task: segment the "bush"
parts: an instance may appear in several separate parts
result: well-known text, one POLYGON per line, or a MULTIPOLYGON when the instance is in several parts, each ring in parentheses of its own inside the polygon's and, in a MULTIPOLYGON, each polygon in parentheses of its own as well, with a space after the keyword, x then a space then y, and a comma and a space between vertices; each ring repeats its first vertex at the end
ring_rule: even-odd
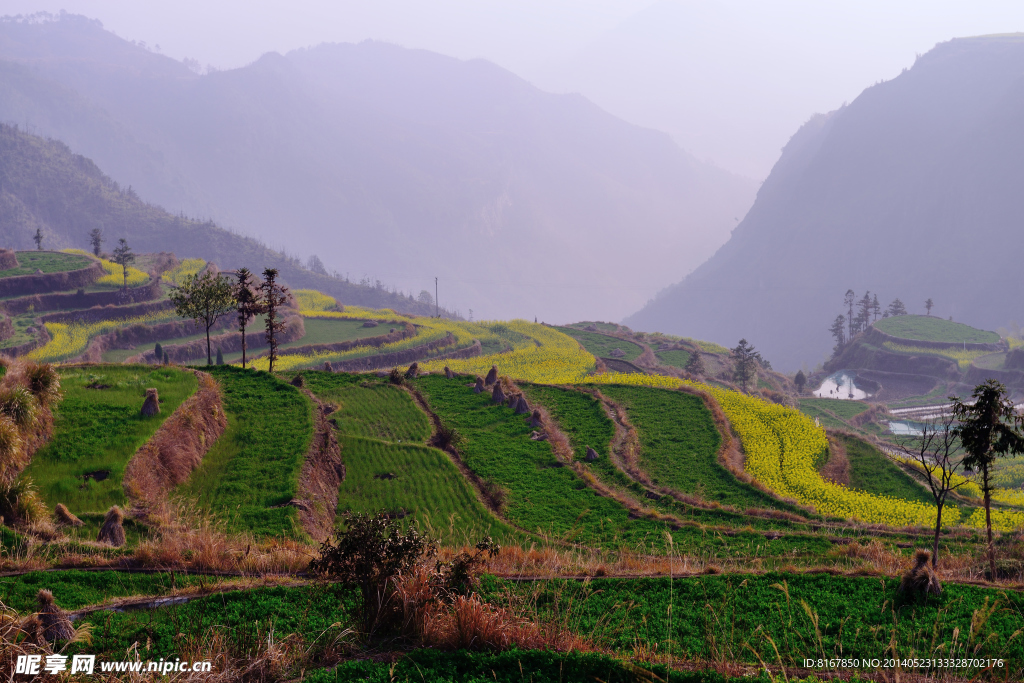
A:
POLYGON ((23 428, 30 426, 35 419, 38 405, 36 399, 30 391, 23 387, 18 386, 10 389, 0 391, 0 412, 10 418, 18 427, 23 428))
POLYGON ((9 484, 0 484, 0 515, 6 525, 21 524, 27 525, 49 518, 48 510, 39 495, 35 487, 29 479, 22 477, 9 484))
POLYGON ((29 389, 42 405, 46 406, 60 399, 60 379, 56 370, 50 363, 29 363, 25 370, 25 374, 29 389))
POLYGON ((382 512, 375 515, 359 513, 345 513, 345 531, 338 536, 336 546, 328 540, 321 545, 318 556, 309 564, 309 571, 323 579, 337 582, 359 588, 362 598, 360 619, 364 635, 369 638, 379 629, 392 625, 385 612, 390 612, 390 599, 394 592, 393 580, 400 574, 408 572, 426 556, 431 555, 436 551, 436 545, 428 538, 411 529, 403 533, 398 523, 382 512))

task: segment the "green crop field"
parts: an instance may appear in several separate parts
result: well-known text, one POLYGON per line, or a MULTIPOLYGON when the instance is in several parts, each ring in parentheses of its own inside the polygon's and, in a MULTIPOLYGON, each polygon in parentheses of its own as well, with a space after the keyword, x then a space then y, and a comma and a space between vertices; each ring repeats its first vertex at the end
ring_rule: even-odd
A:
POLYGON ((952 656, 1005 657, 1018 670, 1024 660, 1024 641, 1019 634, 1024 594, 966 585, 946 585, 943 594, 924 605, 905 602, 895 594, 899 579, 770 573, 762 575, 743 574, 695 577, 621 580, 595 579, 584 583, 554 580, 546 584, 524 585, 488 578, 483 589, 494 601, 503 602, 507 593, 530 595, 542 617, 559 609, 572 610, 567 619, 574 632, 590 634, 597 646, 625 653, 631 652, 637 642, 674 650, 676 656, 705 661, 720 658, 757 665, 758 660, 778 662, 774 647, 786 666, 798 665, 803 657, 877 657, 879 650, 898 657, 924 656, 937 652, 952 656), (679 609, 669 628, 668 604, 679 609), (988 619, 979 619, 978 613, 994 608, 988 619))
POLYGON ((39 450, 23 474, 34 482, 49 508, 63 502, 74 513, 106 511, 113 504, 123 505, 126 499, 122 487, 123 474, 128 461, 182 401, 195 392, 197 384, 193 374, 178 369, 141 366, 107 366, 101 367, 67 368, 60 373, 65 397, 55 408, 55 428, 52 440, 39 450), (147 388, 157 388, 162 403, 160 416, 143 417, 140 412, 147 388))
POLYGON ((595 356, 613 358, 612 351, 619 349, 625 354, 619 358, 623 360, 631 361, 640 356, 643 350, 640 346, 631 342, 602 334, 569 327, 557 327, 558 330, 578 340, 588 352, 595 356))
POLYGON ((582 331, 587 327, 592 326, 596 328, 600 332, 618 332, 619 326, 613 323, 590 321, 580 321, 582 322, 572 323, 566 326, 566 327, 582 331))
POLYGON ((998 333, 976 329, 967 325, 930 316, 907 315, 905 316, 894 316, 876 321, 873 326, 886 334, 902 339, 941 342, 994 343, 1000 340, 998 333))
POLYGON ((690 352, 680 349, 674 349, 670 350, 656 352, 655 355, 662 364, 667 365, 681 369, 684 369, 689 362, 691 356, 690 352))
POLYGON ((874 494, 921 502, 934 506, 934 499, 928 490, 891 461, 885 455, 872 445, 855 437, 841 434, 836 436, 841 440, 846 450, 849 463, 850 483, 851 488, 867 491, 874 494))
POLYGON ((354 511, 374 513, 384 511, 403 520, 404 525, 415 524, 434 538, 453 545, 474 544, 489 534, 501 543, 522 542, 525 536, 496 517, 480 502, 472 488, 444 452, 423 445, 431 432, 429 420, 406 391, 373 377, 337 373, 307 372, 304 376, 310 388, 321 399, 337 408, 330 417, 336 426, 346 468, 346 478, 339 489, 338 512, 354 511))
POLYGON ((88 267, 91 262, 89 258, 79 255, 45 251, 22 251, 16 253, 20 267, 0 271, 0 278, 35 274, 37 270, 47 273, 77 270, 88 267))
POLYGON ((843 420, 848 420, 866 411, 870 406, 866 403, 862 401, 818 398, 800 398, 799 403, 802 410, 804 407, 813 408, 818 408, 826 410, 843 420))
POLYGON ((710 412, 698 396, 681 392, 640 387, 609 386, 602 388, 602 394, 625 406, 630 421, 636 429, 641 443, 640 465, 658 485, 739 508, 791 508, 753 487, 738 480, 718 462, 717 454, 721 439, 710 412))
POLYGON ((259 536, 268 536, 299 533, 295 508, 289 505, 297 490, 298 478, 313 431, 312 404, 300 391, 267 373, 228 366, 215 366, 208 369, 221 384, 229 426, 188 481, 175 490, 179 498, 195 502, 228 522, 229 528, 236 531, 250 531, 259 536))
POLYGON ((217 582, 216 578, 166 572, 150 573, 137 573, 106 571, 61 570, 57 571, 36 571, 21 575, 0 578, 0 603, 21 612, 32 612, 36 610, 36 593, 41 589, 50 590, 59 606, 67 610, 74 610, 116 598, 136 596, 155 596, 166 595, 173 590, 202 585, 209 586, 217 582))
MULTIPOLYGON (((383 325, 373 328, 363 327, 363 322, 354 320, 303 318, 305 335, 298 340, 282 344, 278 347, 282 352, 288 349, 308 345, 337 343, 387 334, 390 328, 383 325)), ((264 332, 262 316, 256 318, 246 333, 263 339, 264 332)), ((224 354, 225 363, 241 363, 241 351, 224 354)), ((246 353, 249 357, 266 352, 262 349, 251 349, 246 353)))

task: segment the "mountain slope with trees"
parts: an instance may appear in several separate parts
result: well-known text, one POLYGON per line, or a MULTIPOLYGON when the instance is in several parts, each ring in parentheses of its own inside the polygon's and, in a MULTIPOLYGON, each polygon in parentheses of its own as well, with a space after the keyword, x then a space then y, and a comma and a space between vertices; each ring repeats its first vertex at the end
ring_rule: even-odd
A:
POLYGON ((435 276, 448 284, 448 300, 491 317, 522 316, 549 318, 618 317, 634 309, 659 288, 694 267, 721 245, 753 200, 753 184, 691 157, 664 134, 625 123, 579 96, 545 93, 493 64, 480 60, 465 61, 379 43, 327 44, 282 55, 271 52, 244 68, 199 74, 180 63, 122 39, 83 17, 65 16, 0 22, 0 59, 11 64, 0 75, 0 88, 16 95, 0 102, 0 120, 28 122, 41 134, 58 137, 108 170, 114 179, 173 212, 206 216, 302 255, 317 253, 327 266, 358 278, 364 274, 416 291, 430 287, 435 276), (88 109, 80 124, 59 118, 48 101, 75 97, 88 109), (111 129, 124 136, 119 148, 105 145, 111 129))
POLYGON ((0 123, 0 245, 16 249, 35 249, 34 236, 40 230, 45 249, 88 248, 91 244, 90 232, 99 228, 109 251, 124 237, 137 252, 174 252, 180 257, 200 257, 228 270, 243 266, 255 270, 276 267, 291 286, 313 288, 330 294, 345 303, 392 308, 426 315, 434 312, 433 306, 387 290, 382 286, 363 286, 305 268, 298 260, 269 248, 255 239, 235 234, 209 221, 198 221, 174 215, 141 200, 131 187, 123 188, 102 173, 92 161, 74 153, 61 142, 41 138, 0 123))
POLYGON ((832 113, 813 117, 793 136, 749 212, 725 246, 684 280, 665 290, 625 322, 630 326, 691 335, 727 343, 746 336, 782 370, 820 362, 832 348, 827 321, 842 311, 843 292, 872 290, 885 302, 898 295, 912 314, 926 312, 989 330, 1024 318, 1024 277, 1018 263, 1024 240, 1019 224, 1024 208, 1024 166, 1024 135, 1018 123, 1024 116, 1024 36, 1011 35, 958 39, 938 45, 895 79, 870 87, 852 103, 832 113))

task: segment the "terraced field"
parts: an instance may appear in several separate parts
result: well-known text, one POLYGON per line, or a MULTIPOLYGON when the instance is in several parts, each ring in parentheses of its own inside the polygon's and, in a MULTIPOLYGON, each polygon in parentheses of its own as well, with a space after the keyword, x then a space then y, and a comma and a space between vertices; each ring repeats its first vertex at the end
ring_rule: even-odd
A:
POLYGON ((35 274, 37 270, 43 273, 63 272, 87 268, 92 261, 87 257, 59 252, 43 251, 21 251, 15 253, 18 260, 19 267, 0 271, 0 278, 35 274))
POLYGON ((174 491, 180 499, 194 502, 226 522, 230 530, 251 532, 259 536, 300 535, 295 508, 287 504, 296 496, 299 473, 313 432, 312 403, 295 388, 264 372, 242 370, 232 366, 215 366, 209 369, 222 387, 228 428, 187 481, 174 491))
POLYGON ((978 329, 967 325, 930 316, 909 315, 887 317, 876 321, 873 326, 888 335, 902 339, 955 343, 997 343, 1000 338, 997 333, 978 329))
POLYGON ((639 357, 644 350, 638 345, 625 340, 603 334, 570 327, 559 327, 558 330, 578 340, 586 350, 595 356, 614 358, 613 351, 620 349, 624 354, 618 358, 628 361, 632 361, 639 357))
POLYGON ((55 428, 52 440, 38 452, 22 476, 34 482, 48 508, 63 502, 73 513, 104 512, 112 505, 125 503, 122 481, 125 467, 134 454, 181 403, 196 391, 197 383, 193 374, 176 368, 155 368, 143 366, 88 366, 65 368, 60 374, 65 397, 55 410, 55 428), (162 401, 160 415, 144 418, 140 413, 147 388, 156 388, 162 401))
POLYGON ((673 349, 669 350, 656 352, 655 355, 662 364, 682 369, 686 367, 690 360, 691 356, 690 352, 680 349, 673 349))
POLYGON ((489 535, 503 543, 522 543, 527 537, 495 517, 481 502, 473 489, 446 454, 424 444, 431 433, 429 419, 416 405, 408 392, 375 378, 356 375, 310 372, 304 374, 311 389, 319 398, 338 408, 331 414, 343 451, 347 475, 339 490, 339 515, 347 511, 372 513, 383 510, 400 519, 405 526, 414 525, 447 545, 473 544, 489 535))

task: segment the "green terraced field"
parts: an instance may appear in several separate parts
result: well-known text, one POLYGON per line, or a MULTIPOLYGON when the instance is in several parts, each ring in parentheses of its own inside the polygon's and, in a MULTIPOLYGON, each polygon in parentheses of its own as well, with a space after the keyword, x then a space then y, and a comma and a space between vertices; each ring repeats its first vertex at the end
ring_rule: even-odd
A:
POLYGON ((431 432, 429 419, 406 391, 373 377, 337 373, 309 372, 304 374, 310 387, 322 400, 337 407, 331 418, 336 426, 346 468, 346 480, 340 485, 338 511, 378 512, 383 510, 402 518, 405 525, 415 524, 434 538, 451 545, 474 544, 489 535, 503 543, 522 543, 526 537, 496 517, 481 503, 473 489, 444 452, 423 445, 431 432))
POLYGON ((635 343, 602 334, 569 327, 557 327, 556 329, 578 340, 588 352, 595 356, 613 358, 612 353, 615 349, 620 349, 624 354, 620 360, 633 361, 643 353, 643 349, 635 343))
POLYGON ((741 509, 750 508, 790 508, 779 501, 738 480, 718 462, 717 453, 722 441, 710 412, 699 397, 682 392, 641 387, 610 386, 601 388, 602 394, 626 407, 628 417, 636 429, 641 443, 640 464, 655 484, 741 509))
POLYGON ((964 324, 929 316, 906 315, 904 316, 894 316, 876 321, 873 325, 885 334, 902 339, 940 342, 995 343, 1001 339, 997 333, 978 329, 964 324))
POLYGON ((175 588, 179 589, 199 585, 211 585, 217 582, 216 578, 183 574, 159 573, 135 573, 112 571, 61 570, 57 571, 37 571, 21 575, 0 578, 0 602, 9 607, 23 613, 36 611, 36 593, 41 589, 50 590, 59 606, 67 610, 75 610, 115 598, 137 596, 156 596, 168 594, 175 588))
POLYGON ((691 356, 690 352, 680 349, 669 350, 656 352, 655 355, 661 363, 681 369, 684 369, 689 362, 691 356))
POLYGON ((46 251, 21 251, 15 253, 18 259, 19 267, 0 271, 0 278, 35 274, 37 270, 48 273, 77 270, 88 267, 91 262, 89 258, 80 255, 46 251))
POLYGON ((934 499, 929 491, 891 461, 881 452, 869 443, 852 436, 840 434, 835 436, 841 440, 846 450, 849 462, 850 484, 851 488, 863 490, 878 495, 889 496, 902 499, 919 501, 934 506, 934 499))
POLYGON ((799 403, 801 410, 805 408, 816 408, 828 411, 843 420, 848 420, 866 411, 870 406, 866 403, 861 401, 813 398, 800 398, 799 403))
POLYGON ((34 482, 49 508, 63 502, 75 514, 91 511, 102 512, 114 504, 123 505, 126 500, 122 487, 124 469, 130 459, 180 403, 195 392, 197 385, 194 375, 181 369, 140 366, 67 368, 60 373, 65 396, 55 409, 54 437, 35 456, 23 474, 34 482), (146 388, 156 387, 162 402, 160 415, 147 418, 140 415, 146 388), (99 390, 88 385, 108 387, 99 390))
POLYGON ((963 654, 977 650, 977 657, 1006 657, 1018 675, 1024 662, 1024 642, 1019 634, 1024 606, 1024 594, 967 585, 946 584, 943 594, 924 605, 905 602, 896 596, 899 578, 866 578, 820 574, 769 573, 764 575, 736 574, 668 579, 594 579, 585 583, 556 580, 544 584, 522 585, 485 577, 483 591, 499 603, 507 593, 529 594, 542 618, 558 609, 573 609, 567 621, 575 632, 590 634, 597 646, 628 654, 638 642, 672 648, 679 657, 704 661, 724 656, 726 660, 758 664, 754 652, 765 661, 777 661, 774 647, 786 666, 796 665, 805 656, 876 657, 879 651, 896 652, 901 658, 935 652, 963 654), (977 610, 996 608, 987 620, 971 624, 977 610), (670 602, 678 611, 669 634, 667 614, 670 602), (954 628, 959 635, 954 649, 954 628))
POLYGON ((232 531, 250 531, 259 536, 300 535, 295 508, 287 504, 296 494, 299 475, 313 431, 312 404, 300 391, 267 373, 228 366, 213 366, 210 371, 222 386, 228 428, 189 479, 175 490, 183 500, 193 501, 225 520, 232 531))

